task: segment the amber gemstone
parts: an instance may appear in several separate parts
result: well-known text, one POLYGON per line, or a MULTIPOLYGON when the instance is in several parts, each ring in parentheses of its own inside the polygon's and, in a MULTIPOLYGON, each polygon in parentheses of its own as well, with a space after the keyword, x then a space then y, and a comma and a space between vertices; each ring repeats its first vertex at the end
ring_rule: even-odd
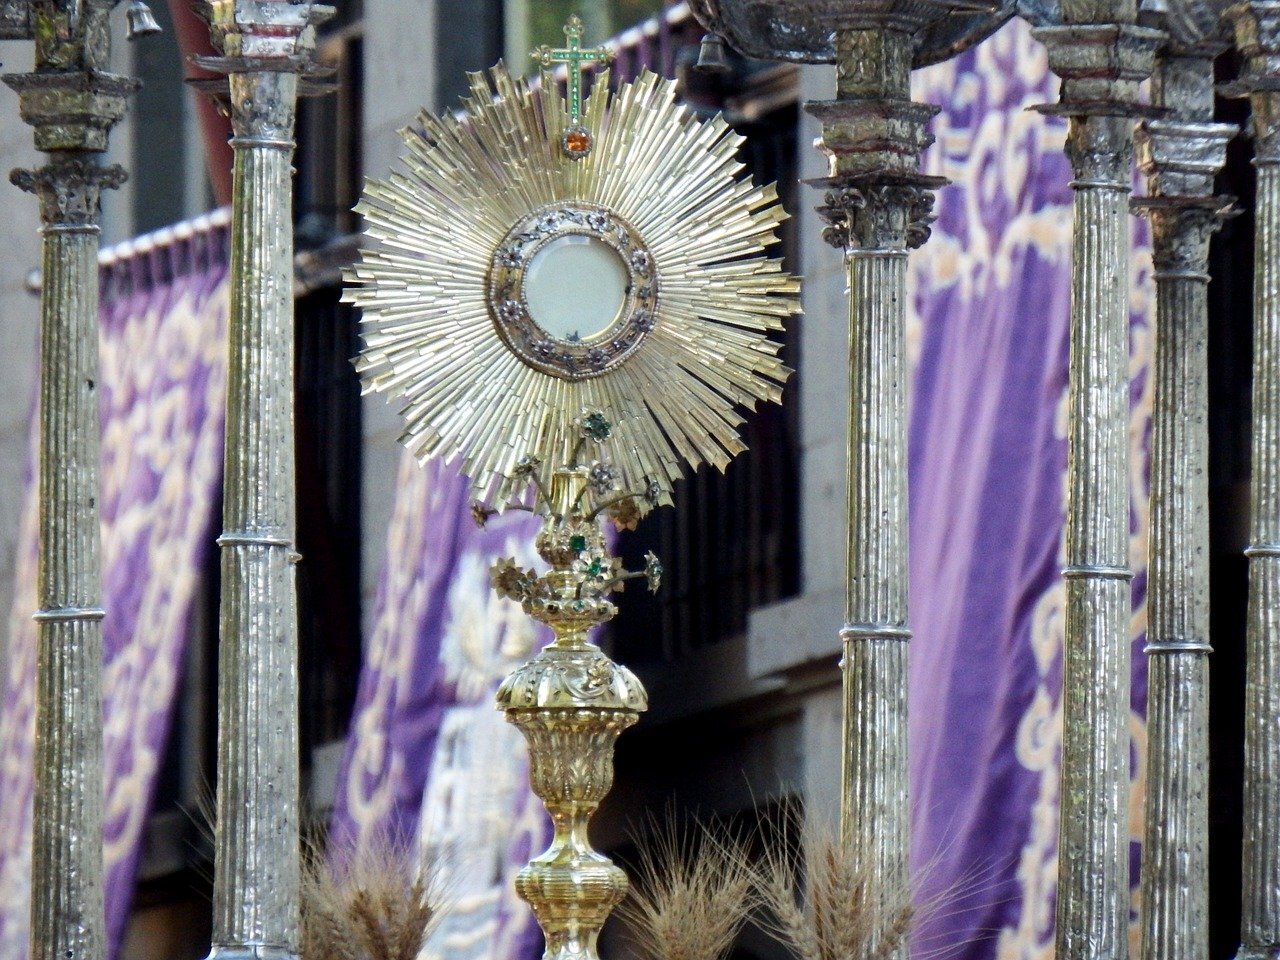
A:
POLYGON ((591 137, 588 132, 580 130, 572 130, 565 135, 565 146, 568 151, 572 153, 585 153, 591 148, 591 137))

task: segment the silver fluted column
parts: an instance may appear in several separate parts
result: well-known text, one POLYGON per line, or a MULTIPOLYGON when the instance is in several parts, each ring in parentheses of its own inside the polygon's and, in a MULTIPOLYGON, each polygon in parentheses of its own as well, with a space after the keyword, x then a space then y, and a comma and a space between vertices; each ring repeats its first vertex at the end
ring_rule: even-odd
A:
MULTIPOLYGON (((906 958, 907 942, 885 951, 885 928, 899 920, 912 895, 909 880, 908 656, 907 393, 909 376, 905 344, 907 252, 928 240, 934 191, 946 182, 919 172, 920 153, 934 141, 926 125, 939 108, 910 99, 910 70, 949 59, 992 33, 1015 12, 1011 2, 986 6, 947 0, 692 0, 689 6, 701 23, 750 57, 836 65, 836 99, 805 104, 823 127, 818 146, 829 158, 828 175, 814 182, 826 190, 824 239, 844 251, 849 283, 848 533, 845 624, 841 632, 843 694, 841 833, 878 898, 876 933, 866 939, 867 956, 906 958)), ((1025 0, 1018 9, 1039 10, 1039 0, 1025 0)))
POLYGON ((22 117, 34 127, 36 148, 47 153, 48 163, 36 171, 14 170, 12 181, 39 198, 43 237, 40 350, 39 537, 36 700, 30 954, 33 960, 102 960, 106 955, 103 873, 102 617, 100 565, 98 347, 98 264, 100 193, 125 181, 123 168, 99 165, 112 126, 124 115, 126 97, 137 87, 135 81, 106 72, 110 54, 109 14, 114 0, 88 0, 75 15, 56 3, 34 3, 30 9, 36 44, 35 70, 30 73, 5 75, 5 82, 19 93, 22 117))
POLYGON ((223 957, 251 944, 296 954, 299 901, 299 774, 296 589, 294 568, 295 502, 293 395, 292 228, 289 211, 292 125, 297 76, 291 74, 252 74, 231 76, 234 162, 230 337, 224 487, 220 615, 218 785, 214 896, 214 953, 223 957), (243 104, 261 104, 258 112, 248 114, 243 104))
POLYGON ((1063 657, 1063 734, 1055 955, 1062 960, 1125 960, 1128 954, 1129 879, 1127 817, 1129 785, 1130 600, 1128 447, 1129 243, 1128 202, 1133 154, 1132 116, 1140 81, 1149 74, 1161 33, 1133 26, 1133 3, 1116 2, 1109 23, 1071 23, 1099 12, 1087 4, 1063 4, 1068 24, 1037 29, 1036 35, 1047 47, 1051 67, 1063 80, 1060 105, 1048 109, 1068 116, 1067 153, 1073 170, 1073 260, 1070 333, 1065 635, 1063 657))
MULTIPOLYGON (((1235 126, 1213 123, 1213 59, 1220 49, 1198 37, 1174 38, 1156 61, 1151 102, 1166 113, 1138 127, 1139 163, 1148 179, 1148 196, 1134 201, 1134 208, 1150 216, 1157 294, 1153 380, 1148 587, 1146 811, 1141 878, 1142 960, 1206 960, 1208 955, 1209 573, 1207 385, 1207 297, 1209 240, 1226 215, 1231 201, 1213 196, 1214 178, 1222 168, 1235 126)), ((1171 28, 1187 22, 1174 17, 1171 28)))
MULTIPOLYGON (((844 700, 841 829, 880 899, 880 925, 888 924, 909 900, 909 837, 907 687, 907 568, 906 263, 909 248, 925 242, 937 179, 917 173, 918 154, 933 140, 924 127, 937 108, 909 100, 912 33, 899 27, 837 32, 837 100, 807 106, 823 125, 821 147, 830 157, 830 176, 820 183, 828 188, 821 214, 830 224, 823 237, 844 251, 849 282, 848 516, 846 622, 841 632, 844 700)), ((867 949, 875 954, 881 935, 870 937, 867 949)), ((905 940, 890 955, 906 957, 905 940)))
POLYGON ((308 69, 315 24, 329 10, 283 0, 217 0, 202 7, 221 57, 200 59, 203 66, 228 72, 234 150, 228 389, 224 478, 218 703, 219 716, 212 957, 227 960, 297 957, 299 941, 300 878, 298 705, 293 372, 293 266, 291 166, 299 73, 308 69))
POLYGON ((1142 960, 1206 960, 1208 949, 1208 551, 1208 242, 1229 211, 1230 201, 1213 195, 1213 180, 1226 162, 1226 146, 1236 131, 1234 125, 1213 123, 1213 60, 1222 46, 1204 43, 1203 36, 1177 36, 1195 25, 1186 18, 1171 18, 1173 35, 1152 73, 1152 104, 1165 111, 1161 119, 1147 120, 1138 128, 1138 162, 1147 178, 1147 196, 1133 202, 1134 209, 1150 216, 1156 273, 1156 325, 1151 448, 1151 538, 1147 576, 1147 811, 1142 851, 1142 960))
POLYGON ((1227 10, 1245 66, 1233 92, 1249 95, 1257 177, 1254 270, 1252 426, 1249 564, 1246 669, 1241 958, 1273 958, 1280 955, 1280 552, 1280 2, 1242 3, 1227 10))
MULTIPOLYGON (((907 252, 904 241, 881 248, 849 248, 846 253, 849 285, 849 359, 851 382, 848 412, 848 517, 846 623, 840 634, 843 648, 844 728, 842 833, 868 856, 886 891, 907 891, 907 852, 909 848, 907 705, 907 534, 905 281, 907 252)), ((871 198, 881 215, 891 199, 882 193, 871 198)))

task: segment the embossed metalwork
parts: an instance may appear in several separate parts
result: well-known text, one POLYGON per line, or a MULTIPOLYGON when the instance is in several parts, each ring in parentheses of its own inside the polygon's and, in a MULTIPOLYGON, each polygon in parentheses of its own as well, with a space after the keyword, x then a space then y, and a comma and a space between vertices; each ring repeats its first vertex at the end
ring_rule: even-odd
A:
POLYGON ((1129 226, 1127 222, 1133 147, 1132 117, 1137 111, 1139 82, 1150 74, 1162 33, 1133 25, 1136 9, 1122 0, 1101 6, 1069 1, 1063 3, 1064 24, 1037 28, 1035 34, 1047 47, 1050 66, 1063 80, 1060 103, 1040 109, 1068 116, 1067 154, 1073 169, 1073 255, 1069 378, 1066 556, 1066 610, 1063 657, 1063 744, 1055 940, 1057 956, 1074 960, 1124 960, 1128 953, 1129 884, 1128 839, 1130 625, 1128 462, 1129 226))
POLYGON ((1159 119, 1146 119, 1138 129, 1138 159, 1148 181, 1148 196, 1132 203, 1151 219, 1157 296, 1154 348, 1149 561, 1147 587, 1148 625, 1146 810, 1141 873, 1142 960, 1204 960, 1208 957, 1209 573, 1207 385, 1207 299, 1209 240, 1229 211, 1230 200, 1213 196, 1213 179, 1225 162, 1227 144, 1236 127, 1213 122, 1214 19, 1209 4, 1176 4, 1169 17, 1171 39, 1157 59, 1152 82, 1152 104, 1165 112, 1159 119))
POLYGON ((867 864, 879 925, 865 943, 869 955, 906 958, 906 942, 887 950, 883 941, 903 905, 895 900, 907 889, 910 820, 907 715, 908 611, 906 265, 908 250, 928 240, 934 190, 945 181, 918 172, 919 153, 934 139, 925 127, 938 108, 910 100, 910 76, 915 40, 938 10, 930 6, 904 3, 849 10, 865 18, 835 33, 837 99, 805 105, 823 124, 819 147, 829 158, 829 175, 816 183, 827 190, 818 212, 827 223, 823 238, 843 251, 848 272, 850 393, 848 400, 847 550, 845 624, 841 630, 843 697, 841 833, 860 863, 867 864))
MULTIPOLYGON (((664 502, 685 464, 724 467, 744 446, 737 432, 742 407, 779 399, 789 370, 778 360, 780 343, 767 336, 798 310, 798 285, 767 252, 785 215, 772 187, 758 188, 739 178, 742 167, 733 156, 743 141, 719 119, 698 123, 676 101, 676 84, 647 74, 610 95, 606 75, 599 74, 580 118, 595 140, 589 156, 575 161, 563 155, 558 141, 569 120, 568 106, 550 84, 533 90, 500 67, 472 77, 472 94, 463 117, 420 115, 418 128, 405 130, 408 172, 370 183, 360 206, 372 243, 349 272, 346 298, 361 308, 364 346, 357 364, 366 388, 402 400, 406 426, 402 441, 420 459, 458 456, 479 500, 492 505, 509 501, 519 489, 508 480, 520 455, 534 452, 543 463, 541 481, 550 483, 550 464, 564 462, 578 439, 574 419, 583 408, 597 409, 625 429, 626 443, 609 440, 605 454, 628 485, 659 481, 664 502), (593 232, 625 253, 634 278, 635 305, 609 336, 579 347, 539 336, 510 280, 539 242, 536 235, 567 230, 593 232)), ((589 283, 577 295, 591 296, 589 283)))
MULTIPOLYGON (((654 329, 658 314, 659 280, 652 256, 636 229, 603 206, 578 202, 563 202, 535 211, 514 225, 493 255, 487 279, 487 300, 493 324, 506 344, 529 365, 546 373, 573 380, 602 375, 628 359, 654 329), (525 273, 539 251, 552 242, 565 236, 587 236, 613 248, 629 275, 625 301, 616 320, 598 334, 570 341, 548 334, 530 314, 524 287, 525 273)), ((590 290, 584 287, 577 295, 590 296, 590 290)))
POLYGON ((1227 12, 1243 62, 1239 80, 1228 92, 1249 96, 1257 175, 1254 271, 1252 425, 1249 547, 1249 591, 1247 621, 1241 947, 1238 956, 1250 960, 1275 957, 1280 950, 1280 731, 1275 720, 1280 714, 1280 2, 1260 0, 1232 6, 1227 12))
MULTIPOLYGON (((528 615, 553 629, 554 641, 505 680, 497 694, 497 704, 526 737, 529 747, 531 785, 550 813, 555 831, 548 850, 531 861, 517 876, 517 892, 531 907, 547 939, 544 960, 598 960, 597 935, 612 910, 628 892, 626 873, 590 846, 588 822, 613 782, 613 743, 647 708, 646 692, 633 673, 612 661, 590 641, 587 631, 615 617, 618 610, 608 597, 629 579, 644 578, 656 591, 662 567, 651 554, 644 571, 628 574, 608 551, 600 520, 621 505, 647 499, 645 493, 618 493, 608 468, 578 462, 581 443, 569 464, 553 472, 550 485, 537 502, 545 520, 535 542, 539 555, 552 569, 541 575, 518 568, 512 560, 499 560, 490 576, 499 595, 519 601, 528 615)), ((526 482, 534 471, 531 465, 521 473, 526 482)))
POLYGON ((35 70, 3 78, 18 94, 22 118, 33 127, 35 144, 48 158, 39 170, 14 170, 11 181, 38 198, 42 225, 39 482, 40 503, 36 691, 30 954, 32 960, 102 957, 107 953, 103 883, 102 632, 99 493, 98 254, 101 192, 125 181, 123 168, 101 164, 111 127, 124 115, 126 99, 137 82, 109 73, 111 0, 88 0, 73 8, 51 2, 30 2, 12 22, 6 5, 2 36, 35 37, 35 70))
POLYGON ((895 23, 912 35, 912 61, 916 67, 944 61, 986 38, 1024 6, 1015 0, 922 0, 910 4, 891 0, 851 2, 847 0, 690 0, 690 8, 702 26, 724 37, 740 54, 759 59, 775 59, 809 63, 838 63, 845 59, 837 49, 841 30, 849 28, 874 28, 895 23))
POLYGON ((293 277, 291 203, 293 132, 300 75, 315 74, 311 59, 315 25, 331 13, 330 8, 281 0, 211 0, 197 9, 209 22, 218 57, 201 58, 202 65, 230 74, 221 84, 232 120, 233 176, 230 334, 223 516, 218 708, 219 713, 212 954, 220 960, 292 958, 298 953, 300 855, 297 651, 293 386, 293 277))

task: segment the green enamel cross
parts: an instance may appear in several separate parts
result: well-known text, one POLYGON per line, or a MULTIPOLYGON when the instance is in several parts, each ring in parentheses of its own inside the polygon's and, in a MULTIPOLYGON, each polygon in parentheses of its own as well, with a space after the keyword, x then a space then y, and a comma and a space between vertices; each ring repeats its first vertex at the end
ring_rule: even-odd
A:
POLYGON ((611 62, 614 53, 607 48, 581 49, 581 41, 583 30, 583 21, 575 14, 570 17, 563 29, 567 43, 566 48, 554 48, 544 45, 531 52, 531 58, 546 68, 561 63, 568 64, 568 99, 571 124, 578 125, 581 116, 582 70, 593 64, 611 62))

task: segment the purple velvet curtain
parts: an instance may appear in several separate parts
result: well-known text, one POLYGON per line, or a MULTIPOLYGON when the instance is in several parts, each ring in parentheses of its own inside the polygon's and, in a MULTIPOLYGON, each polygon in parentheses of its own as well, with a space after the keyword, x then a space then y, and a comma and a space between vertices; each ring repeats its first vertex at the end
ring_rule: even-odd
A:
MULTIPOLYGON (((228 236, 225 227, 207 226, 185 231, 182 238, 141 245, 102 268, 100 399, 102 430, 101 502, 103 531, 105 804, 104 845, 109 942, 114 955, 128 916, 140 846, 167 737, 193 604, 212 530, 222 465, 226 352, 228 236)), ((33 416, 27 488, 0 732, 0 957, 21 960, 28 955, 35 646, 37 488, 35 482, 36 421, 33 416)))
MULTIPOLYGON (((915 373, 911 404, 911 715, 914 864, 922 880, 921 899, 941 904, 917 933, 916 950, 975 960, 1041 960, 1052 955, 1061 725, 1060 680, 1064 593, 1061 579, 1071 241, 1070 170, 1062 151, 1065 122, 1027 110, 1057 97, 1043 49, 1019 20, 962 57, 918 73, 914 98, 944 105, 934 127, 938 142, 926 155, 927 170, 953 180, 940 194, 933 237, 911 260, 915 373)), ((1144 223, 1135 220, 1132 260, 1131 564, 1138 573, 1134 585, 1133 800, 1130 807, 1135 911, 1144 745, 1145 673, 1146 447, 1150 414, 1150 254, 1144 223)))

